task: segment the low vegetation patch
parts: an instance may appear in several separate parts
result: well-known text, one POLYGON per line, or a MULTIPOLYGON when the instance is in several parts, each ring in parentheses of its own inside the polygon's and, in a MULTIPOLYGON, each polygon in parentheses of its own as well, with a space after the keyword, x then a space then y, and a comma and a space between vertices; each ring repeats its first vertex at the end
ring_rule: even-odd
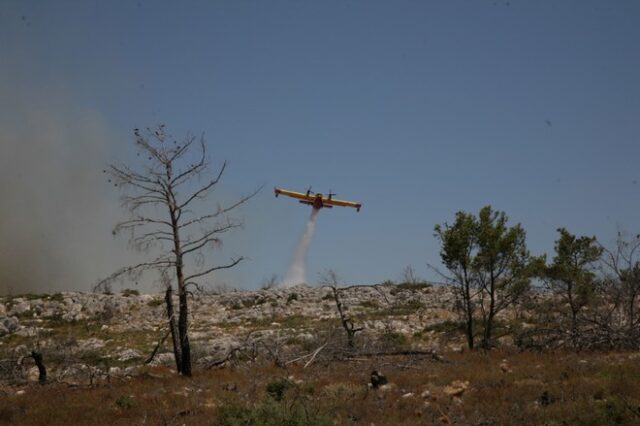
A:
POLYGON ((122 295, 126 297, 137 296, 141 295, 140 294, 140 292, 138 290, 134 289, 126 289, 122 291, 122 295))
POLYGON ((403 290, 415 292, 416 291, 420 291, 431 288, 433 286, 429 283, 425 282, 406 282, 397 284, 393 290, 391 290, 391 295, 397 294, 398 292, 403 290))
POLYGON ((333 424, 329 413, 322 413, 309 407, 309 404, 300 401, 286 402, 266 401, 256 404, 233 404, 221 407, 217 413, 217 418, 214 424, 218 426, 326 426, 333 424))
POLYGON ((165 304, 165 302, 164 300, 160 298, 155 298, 157 299, 152 299, 147 302, 147 306, 152 307, 157 307, 165 304))
POLYGON ((640 389, 637 385, 640 374, 640 365, 632 353, 519 353, 502 350, 444 354, 446 362, 435 361, 430 357, 400 356, 315 363, 306 368, 300 363, 289 364, 286 369, 275 367, 272 362, 244 364, 216 370, 197 370, 192 378, 184 378, 157 367, 149 368, 149 374, 128 380, 114 381, 91 387, 69 387, 55 383, 44 386, 35 385, 18 388, 3 388, 5 395, 0 400, 0 422, 24 425, 109 424, 116 425, 143 424, 241 425, 339 425, 356 424, 384 426, 436 424, 538 425, 542 424, 637 425, 640 419, 640 389), (384 373, 390 384, 384 389, 368 388, 373 368, 384 373))

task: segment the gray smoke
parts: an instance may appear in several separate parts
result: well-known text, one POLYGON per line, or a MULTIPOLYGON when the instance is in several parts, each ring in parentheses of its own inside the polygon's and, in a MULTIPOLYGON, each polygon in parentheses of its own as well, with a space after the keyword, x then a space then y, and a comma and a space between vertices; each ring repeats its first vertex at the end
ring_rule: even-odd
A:
POLYGON ((75 108, 63 92, 30 89, 28 85, 13 87, 5 79, 5 84, 0 84, 0 95, 5 101, 0 104, 0 213, 0 294, 73 290, 89 290, 96 280, 108 274, 120 265, 132 262, 125 250, 126 242, 114 240, 110 232, 113 226, 122 215, 116 189, 108 186, 102 172, 109 160, 109 151, 117 140, 108 130, 101 114, 88 109, 75 108))
POLYGON ((291 265, 282 283, 281 287, 289 287, 300 284, 306 283, 306 259, 308 248, 312 240, 314 235, 317 217, 320 209, 313 208, 306 225, 305 231, 295 250, 291 265))

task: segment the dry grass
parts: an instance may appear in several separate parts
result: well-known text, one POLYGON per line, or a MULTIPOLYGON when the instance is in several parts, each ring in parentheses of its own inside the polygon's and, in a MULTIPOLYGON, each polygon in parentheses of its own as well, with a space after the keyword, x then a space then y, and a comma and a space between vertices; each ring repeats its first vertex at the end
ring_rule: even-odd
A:
POLYGON ((626 354, 518 353, 496 351, 485 354, 479 352, 448 355, 446 363, 407 357, 394 357, 356 360, 313 365, 306 369, 299 365, 290 365, 287 370, 268 364, 247 364, 210 371, 197 371, 193 378, 185 379, 163 369, 150 369, 142 377, 103 384, 92 388, 71 388, 59 385, 25 387, 23 395, 17 395, 15 388, 0 388, 0 423, 28 425, 109 424, 221 424, 225 425, 318 424, 408 425, 453 423, 474 425, 549 424, 601 425, 606 424, 640 424, 640 358, 626 354), (385 390, 368 388, 369 375, 374 368, 383 371, 392 385, 385 390), (460 398, 446 396, 446 387, 455 381, 469 381, 469 387, 460 398), (273 390, 283 388, 280 402, 273 398, 273 390), (420 396, 428 389, 430 396, 420 396))

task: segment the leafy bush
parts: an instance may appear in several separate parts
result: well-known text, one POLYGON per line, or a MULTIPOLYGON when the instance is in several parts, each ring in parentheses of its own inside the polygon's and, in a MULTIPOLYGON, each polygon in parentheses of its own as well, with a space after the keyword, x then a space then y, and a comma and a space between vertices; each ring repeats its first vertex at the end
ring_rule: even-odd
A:
POLYGON ((396 287, 399 289, 413 291, 417 291, 427 289, 432 287, 431 283, 425 282, 407 282, 403 283, 399 283, 396 287))
POLYGON ((381 343, 382 343, 386 346, 393 348, 402 348, 407 347, 408 341, 405 335, 401 333, 395 332, 387 332, 382 334, 380 338, 381 343))
POLYGON ((288 298, 287 299, 287 304, 288 304, 294 301, 298 300, 298 294, 294 292, 294 293, 289 294, 288 298))
MULTIPOLYGON (((603 419, 614 424, 624 424, 628 420, 630 420, 630 412, 627 412, 628 408, 624 402, 619 398, 615 398, 606 399, 606 402, 602 405, 601 412, 603 419)), ((633 412, 640 417, 640 412, 637 413, 633 412)))
POLYGON ((365 308, 378 309, 379 307, 379 303, 375 300, 366 300, 362 302, 361 301, 361 306, 365 308))
POLYGON ((53 294, 48 297, 49 300, 52 301, 62 302, 64 299, 64 298, 63 294, 58 292, 53 294))
POLYGON ((390 294, 392 295, 396 295, 404 291, 408 291, 412 292, 421 291, 430 288, 431 284, 425 282, 421 282, 413 283, 406 282, 404 283, 400 283, 396 285, 391 289, 390 294))
POLYGON ((268 401, 249 407, 237 404, 225 405, 218 410, 216 422, 214 424, 218 426, 327 426, 332 424, 331 420, 329 416, 316 410, 300 401, 297 401, 292 404, 283 402, 268 401))
POLYGON ((140 294, 140 292, 138 290, 134 289, 126 289, 122 291, 122 295, 125 297, 135 296, 139 296, 140 294))
POLYGON ((147 302, 147 306, 152 307, 156 307, 164 304, 164 300, 162 299, 152 299, 147 302))
POLYGON ((118 407, 124 410, 128 410, 134 407, 135 406, 135 402, 133 398, 127 395, 122 395, 115 402, 118 407))
POLYGON ((276 401, 283 401, 284 397, 287 390, 292 387, 293 383, 286 379, 278 379, 267 384, 267 391, 268 395, 276 401))

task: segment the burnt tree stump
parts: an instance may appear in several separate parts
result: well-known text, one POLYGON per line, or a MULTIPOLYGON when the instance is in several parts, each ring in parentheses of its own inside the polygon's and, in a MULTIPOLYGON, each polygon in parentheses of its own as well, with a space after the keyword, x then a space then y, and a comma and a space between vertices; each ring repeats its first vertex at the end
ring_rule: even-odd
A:
POLYGON ((43 362, 43 358, 41 353, 34 350, 34 351, 31 352, 31 356, 34 360, 39 372, 38 382, 42 385, 46 384, 47 378, 47 373, 46 368, 43 362))

